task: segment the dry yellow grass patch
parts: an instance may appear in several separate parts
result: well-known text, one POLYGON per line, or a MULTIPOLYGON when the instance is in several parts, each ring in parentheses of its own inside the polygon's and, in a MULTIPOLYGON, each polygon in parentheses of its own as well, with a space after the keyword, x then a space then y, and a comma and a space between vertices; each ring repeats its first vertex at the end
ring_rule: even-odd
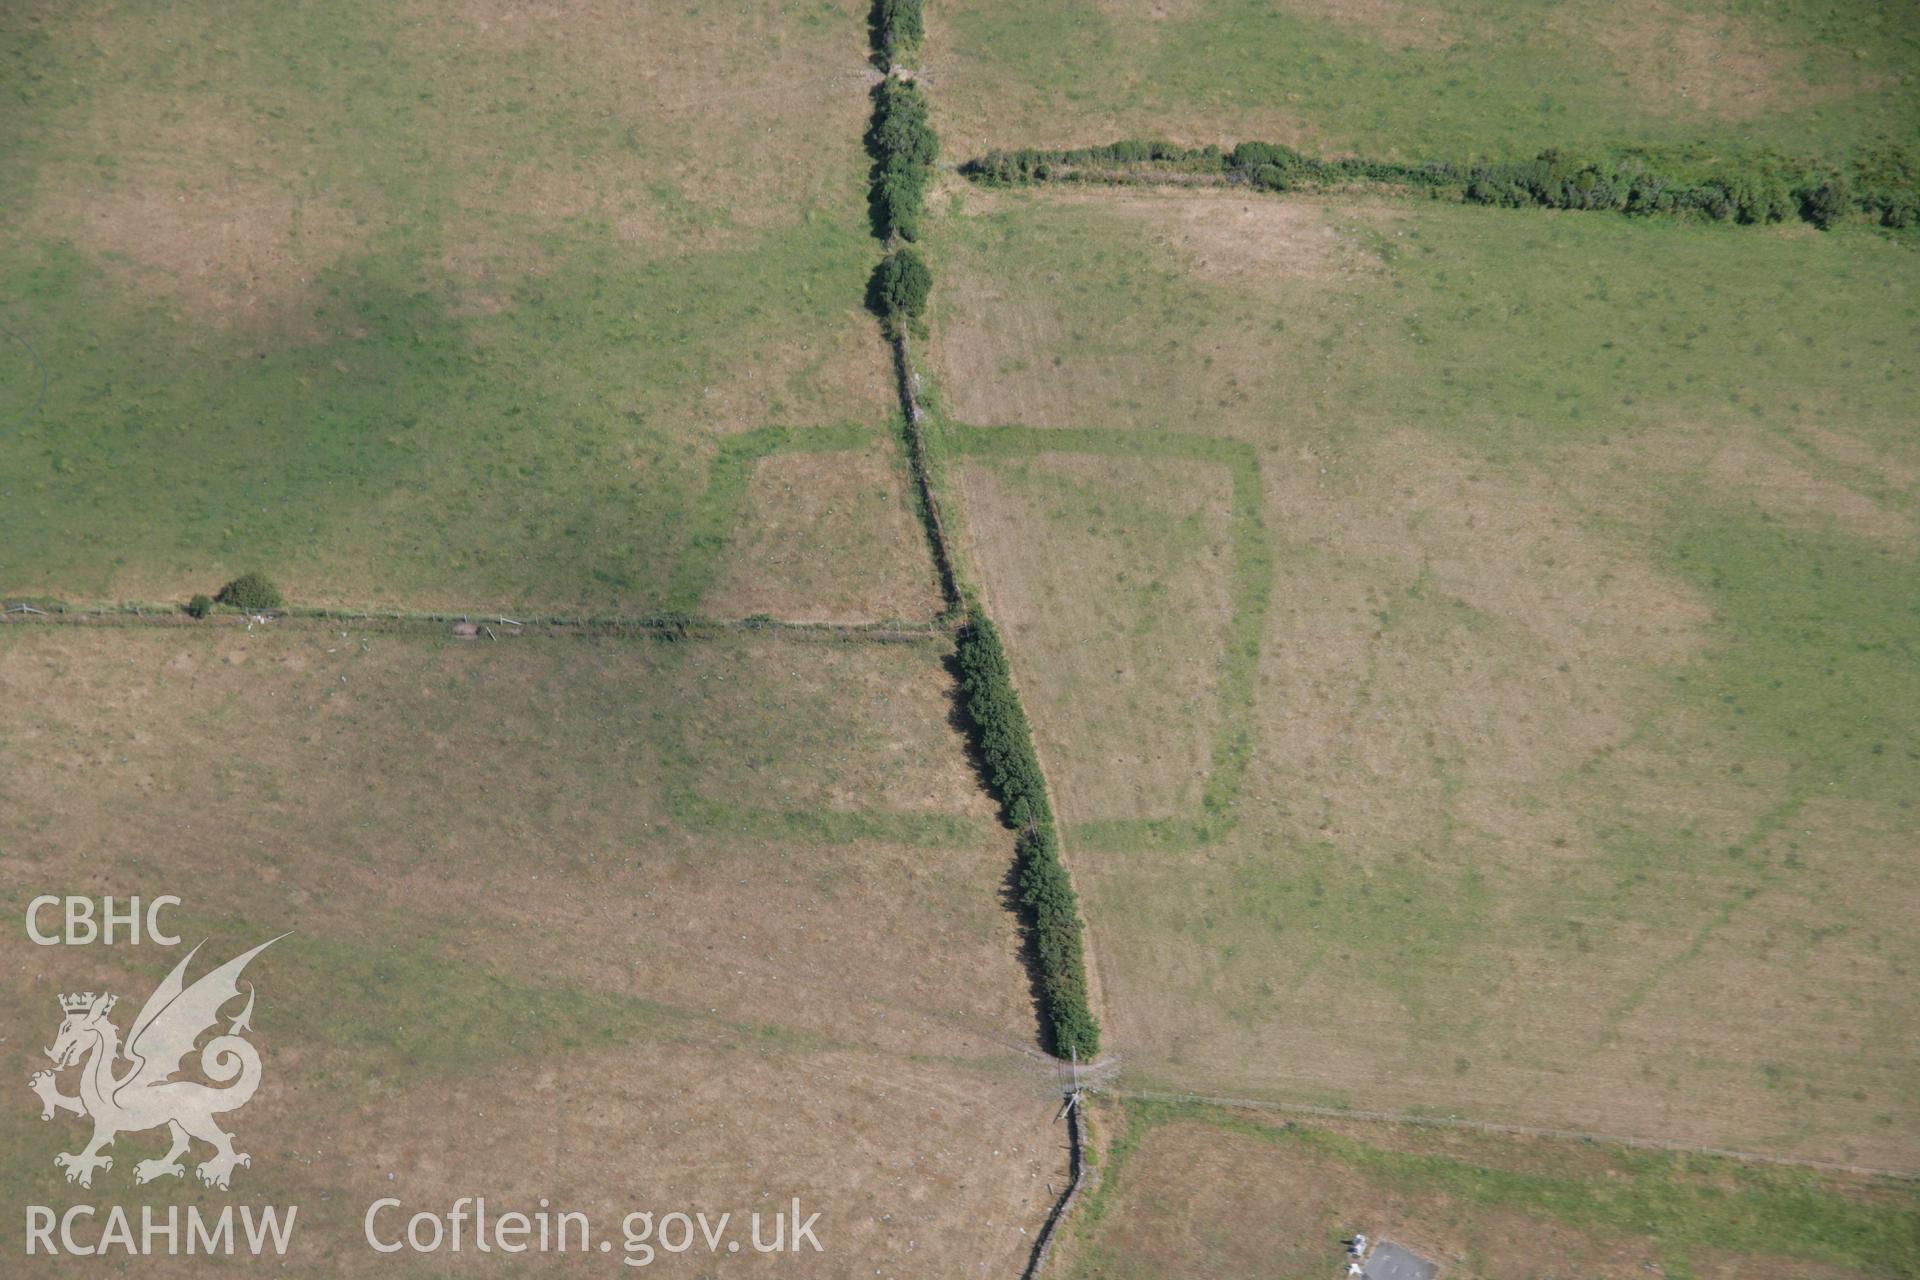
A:
MULTIPOLYGON (((724 973, 785 973, 788 984, 818 980, 829 1006, 855 992, 915 991, 936 1014, 943 972, 969 971, 948 1011, 1009 1041, 1032 1036, 1011 918, 997 904, 1007 853, 988 836, 972 851, 945 849, 938 861, 873 840, 854 845, 689 834, 675 825, 662 792, 683 775, 700 793, 732 804, 942 811, 984 821, 992 812, 946 719, 945 672, 926 649, 752 641, 688 647, 535 639, 461 645, 362 633, 9 628, 0 635, 0 689, 36 713, 9 726, 6 743, 25 762, 0 784, 9 811, 46 823, 46 836, 15 849, 26 863, 128 846, 128 831, 148 832, 139 846, 189 883, 245 870, 273 884, 263 903, 298 902, 313 918, 349 928, 353 896, 381 899, 401 885, 419 894, 422 920, 484 922, 486 960, 621 990, 654 946, 661 970, 686 971, 686 998, 717 976, 698 967, 718 928, 752 944, 708 957, 724 973), (965 957, 933 948, 901 898, 928 905, 965 957), (868 986, 843 952, 854 940, 888 975, 868 986)), ((793 992, 776 985, 752 997, 755 1018, 775 1020, 793 992)))
POLYGON ((1909 514, 1889 509, 1854 489, 1812 471, 1804 460, 1750 436, 1732 439, 1713 454, 1707 470, 1712 481, 1756 502, 1762 509, 1777 517, 1811 527, 1831 527, 1852 535, 1898 547, 1913 547, 1917 530, 1909 514))
POLYGON ((727 10, 637 11, 613 0, 529 5, 498 0, 409 0, 409 50, 447 76, 443 90, 478 113, 505 92, 590 129, 598 145, 580 154, 526 147, 513 121, 504 140, 494 128, 469 128, 456 116, 451 144, 472 181, 459 191, 458 225, 473 234, 520 218, 547 232, 581 220, 605 224, 623 241, 658 250, 712 249, 739 242, 742 233, 789 225, 808 204, 852 208, 857 200, 868 76, 864 9, 843 0, 804 24, 775 4, 727 10))
POLYGON ((1047 760, 1066 822, 1182 816, 1197 805, 1219 717, 1216 686, 1229 613, 1231 480, 1222 467, 1187 461, 1102 458, 1045 454, 1021 466, 970 464, 961 471, 968 535, 993 615, 1007 633, 1043 757, 1047 760))
POLYGON ((64 159, 49 165, 36 185, 26 228, 48 238, 71 240, 108 265, 131 291, 159 297, 185 320, 285 343, 317 337, 312 312, 322 299, 315 278, 358 242, 354 215, 333 201, 307 192, 275 171, 276 157, 262 136, 206 103, 186 102, 101 112, 86 122, 64 159), (118 162, 109 168, 94 162, 97 155, 114 155, 118 162))
MULTIPOLYGON (((787 1255, 777 1267, 804 1275, 899 1274, 961 1277, 1017 1269, 1065 1169, 1050 1091, 961 1066, 916 1062, 865 1054, 766 1047, 696 1034, 686 1041, 611 1053, 538 1052, 530 1062, 476 1076, 451 1092, 428 1083, 356 1108, 335 1123, 341 1139, 309 1134, 337 1153, 335 1197, 356 1208, 386 1194, 436 1208, 483 1186, 492 1206, 531 1208, 541 1197, 586 1212, 603 1232, 637 1209, 730 1212, 744 1242, 750 1213, 773 1214, 798 1197, 805 1213, 819 1211, 820 1254, 787 1255), (449 1106, 487 1123, 448 1125, 449 1106)), ((357 1214, 311 1244, 319 1256, 355 1275, 380 1271, 359 1243, 357 1214)), ((702 1249, 681 1259, 662 1253, 647 1272, 705 1275, 716 1263, 702 1249)), ((720 1263, 772 1274, 776 1262, 729 1257, 720 1263)), ((575 1269, 605 1274, 606 1261, 574 1258, 575 1269)))
POLYGON ((954 694, 940 650, 930 645, 808 644, 772 639, 750 644, 703 645, 690 649, 667 680, 682 717, 681 736, 697 764, 732 778, 725 799, 771 809, 888 809, 947 813, 988 821, 994 811, 953 728, 954 694))
POLYGON ((1438 818, 1450 808, 1480 830, 1549 841, 1566 818, 1532 802, 1533 792, 1629 737, 1649 663, 1674 661, 1694 650, 1708 610, 1690 591, 1586 530, 1545 477, 1502 475, 1419 433, 1402 429, 1335 456, 1303 447, 1267 467, 1269 515, 1284 540, 1262 665, 1260 734, 1251 789, 1280 788, 1317 833, 1365 861, 1406 843, 1439 840, 1438 818))
POLYGON ((1226 191, 1083 191, 1068 188, 1013 192, 972 191, 962 200, 961 215, 990 227, 997 217, 1019 222, 1024 239, 1008 253, 994 239, 965 236, 945 250, 941 317, 931 352, 954 418, 973 425, 1080 426, 1154 426, 1242 436, 1266 428, 1272 402, 1300 394, 1305 370, 1280 366, 1273 316, 1330 308, 1355 281, 1377 278, 1381 264, 1361 251, 1355 231, 1393 222, 1400 214, 1365 204, 1335 212, 1323 203, 1261 199, 1226 191), (1249 319, 1240 303, 1202 314, 1195 285, 1256 298, 1263 315, 1249 319), (1096 260, 1081 256, 1092 245, 1104 250, 1096 260), (1053 265, 1032 269, 1035 257, 1051 258, 1053 265))
MULTIPOLYGON (((1103 202, 1121 217, 1139 222, 1152 244, 1170 251, 1177 262, 1200 279, 1226 284, 1270 288, 1277 283, 1326 284, 1368 266, 1351 237, 1327 218, 1325 209, 1317 204, 1265 199, 1239 192, 1202 190, 1179 196, 1141 193, 1103 202)), ((1367 210, 1375 221, 1395 221, 1391 210, 1367 210)), ((1084 201, 1097 201, 1096 193, 1074 193, 1084 201)))
POLYGON ((735 534, 717 581, 703 602, 703 612, 720 617, 744 617, 764 613, 784 619, 822 621, 923 620, 939 612, 941 601, 924 535, 913 513, 907 479, 891 446, 879 444, 858 452, 772 454, 758 462, 745 500, 741 526, 735 534))
POLYGON ((1829 425, 1801 424, 1793 428, 1794 435, 1811 443, 1818 451, 1839 462, 1873 476, 1889 487, 1902 492, 1910 499, 1920 494, 1920 467, 1902 461, 1859 440, 1852 434, 1829 425))
MULTIPOLYGON (((1593 497, 1631 489, 1603 476, 1613 459, 1573 450, 1546 471, 1492 465, 1428 434, 1402 429, 1336 442, 1303 440, 1262 461, 1276 575, 1256 697, 1254 751, 1231 835, 1194 848, 1119 850, 1077 860, 1113 1037, 1139 1076, 1165 1087, 1389 1108, 1437 1108, 1475 1117, 1803 1153, 1887 1167, 1912 1167, 1900 954, 1887 922, 1901 918, 1900 856, 1886 803, 1859 799, 1821 813, 1778 811, 1795 784, 1790 759, 1726 752, 1723 729, 1674 694, 1672 682, 1718 644, 1710 602, 1657 564, 1620 522, 1627 506, 1597 511, 1593 497), (1846 924, 1866 902, 1892 904, 1869 925, 1846 924)), ((1099 614, 1102 579, 1072 522, 1046 523, 982 484, 966 471, 967 518, 1069 823, 1124 814, 1127 796, 1173 796, 1192 760, 1176 695, 1204 699, 1187 647, 1163 649, 1154 704, 1082 654, 1126 636, 1099 614), (1133 756, 1100 753, 1116 691, 1136 709, 1133 756)), ((1087 504, 1150 481, 1101 477, 1087 504)), ((1678 435, 1673 465, 1688 471, 1692 436, 1678 435)))
MULTIPOLYGON (((0 694, 27 711, 0 733, 10 760, 0 792, 14 835, 0 857, 0 885, 11 899, 46 892, 180 893, 186 933, 294 926, 263 980, 259 1040, 270 1049, 268 1088, 241 1116, 247 1190, 303 1205, 297 1259, 354 1275, 373 1265, 357 1240, 360 1211, 380 1194, 436 1207, 461 1194, 586 1209, 603 1230, 630 1208, 748 1211, 798 1196, 823 1212, 821 1274, 886 1270, 953 1276, 1015 1267, 1063 1170, 1051 1074, 1031 1056, 1034 1018, 1012 917, 1000 904, 1005 842, 925 850, 684 832, 663 803, 665 760, 699 724, 700 648, 532 639, 462 646, 385 634, 23 628, 0 629, 0 694), (384 1066, 423 1033, 430 1047, 486 1012, 471 1003, 495 983, 605 1010, 630 1001, 655 1011, 628 1044, 510 1042, 407 1070, 384 1066), (409 973, 395 1005, 284 976, 325 971, 324 955, 353 955, 409 973), (409 1007, 445 995, 459 1008, 409 1007)), ((945 720, 938 661, 925 653, 766 641, 727 666, 739 682, 767 671, 761 692, 723 700, 727 717, 791 754, 780 773, 821 783, 799 801, 879 808, 953 800, 968 817, 991 813, 945 720), (801 716, 847 725, 865 748, 876 733, 898 747, 861 752, 862 775, 804 754, 815 726, 801 716)), ((166 955, 149 947, 55 954, 15 934, 0 946, 19 981, 5 1002, 9 1022, 39 1035, 60 984, 134 991, 166 955)), ((720 751, 694 764, 704 793, 751 803, 753 761, 720 751)), ((8 1148, 36 1144, 21 1176, 56 1186, 47 1129, 20 1108, 8 1148)))
POLYGON ((1630 0, 1626 4, 1606 6, 1591 17, 1560 14, 1558 24, 1568 37, 1596 41, 1639 99, 1655 103, 1676 114, 1703 115, 1719 120, 1742 121, 1872 90, 1876 84, 1866 80, 1828 85, 1811 85, 1796 71, 1807 55, 1803 46, 1769 30, 1763 22, 1740 15, 1683 7, 1670 0, 1630 0))
POLYGON ((835 416, 842 420, 881 421, 896 409, 890 354, 867 313, 850 304, 831 328, 793 333, 777 341, 734 350, 711 382, 701 388, 697 407, 690 416, 707 429, 730 434, 760 428, 790 418, 782 394, 789 391, 795 400, 818 399, 831 406, 835 416))

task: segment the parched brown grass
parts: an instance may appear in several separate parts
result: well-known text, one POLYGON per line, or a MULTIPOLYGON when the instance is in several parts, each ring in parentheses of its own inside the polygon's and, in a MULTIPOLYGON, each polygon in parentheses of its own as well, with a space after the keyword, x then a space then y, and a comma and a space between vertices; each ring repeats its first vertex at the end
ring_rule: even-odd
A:
POLYGON ((1670 0, 1632 0, 1569 20, 1549 23, 1570 37, 1596 42, 1621 80, 1640 100, 1653 102, 1669 113, 1729 121, 1745 121, 1883 87, 1870 77, 1812 84, 1798 74, 1809 60, 1805 43, 1760 18, 1728 10, 1680 5, 1670 0))
POLYGON ((703 644, 689 649, 665 681, 678 711, 678 735, 697 765, 730 780, 720 797, 766 809, 847 811, 878 808, 941 813, 989 822, 994 809, 956 738, 954 693, 941 647, 924 643, 887 645, 832 643, 804 645, 772 639, 758 644, 703 644))
MULTIPOLYGON (((1912 666, 1901 638, 1915 565, 1899 398, 1909 381, 1884 358, 1912 336, 1897 316, 1910 266, 1875 243, 1659 233, 1619 221, 1311 200, 1270 227, 1281 248, 1263 266, 1219 271, 1223 250, 1176 234, 1188 217, 1227 233, 1240 201, 1175 194, 1098 206, 1087 192, 971 196, 955 209, 937 352, 945 401, 960 421, 1226 435, 1256 450, 1273 578, 1253 697, 1251 754, 1224 831, 1202 842, 1109 832, 1073 859, 1104 994, 1101 1016, 1132 1080, 1169 1090, 1440 1114, 1914 1169, 1913 1002, 1903 977, 1920 959, 1897 923, 1914 909, 1898 830, 1912 776, 1912 666), (1822 317, 1760 323, 1724 292, 1736 278, 1768 297, 1825 282, 1822 317), (1734 254, 1765 258, 1775 284, 1731 273, 1734 254)), ((1132 755, 1096 752, 1124 717, 1075 655, 1126 630, 1050 621, 1100 616, 1103 575, 1060 569, 1093 521, 1007 525, 1005 498, 980 494, 972 462, 962 474, 969 532, 1075 841, 1075 786, 1183 799, 1193 751, 1168 709, 1204 699, 1187 643, 1136 702, 1132 755)), ((1074 498, 1084 512, 1148 483, 1114 476, 1074 498)), ((1191 481, 1165 472, 1167 501, 1191 481)))
POLYGON ((989 606, 1019 658, 1024 697, 1066 821, 1174 817, 1198 804, 1220 715, 1215 684, 1224 653, 1229 611, 1231 478, 1223 468, 1200 462, 1045 454, 1019 464, 970 462, 960 473, 966 532, 989 606))
POLYGON ((454 157, 473 180, 459 192, 459 216, 473 234, 526 219, 536 231, 555 231, 579 221, 609 225, 621 240, 654 250, 723 247, 749 233, 791 223, 809 207, 833 208, 847 202, 846 179, 863 165, 859 142, 867 111, 863 9, 835 0, 801 16, 766 3, 718 13, 702 9, 637 11, 613 2, 524 5, 495 0, 412 0, 404 7, 407 48, 416 57, 448 68, 444 91, 483 113, 505 77, 529 105, 572 117, 584 107, 590 121, 577 125, 596 145, 575 152, 524 147, 522 138, 455 122, 454 157), (462 63, 491 70, 491 77, 462 69, 462 63))
MULTIPOLYGON (((354 632, 12 627, 0 631, 0 691, 22 711, 0 735, 11 760, 0 794, 9 822, 0 875, 9 902, 46 892, 180 894, 182 933, 236 950, 262 932, 296 931, 260 962, 259 1041, 268 1053, 267 1088, 239 1117, 246 1191, 303 1206, 295 1258, 354 1275, 374 1265, 358 1240, 360 1212, 380 1194, 435 1208, 462 1194, 582 1208, 607 1232, 628 1209, 768 1210, 796 1194, 823 1213, 818 1275, 892 1270, 955 1275, 1015 1267, 1063 1170, 1052 1076, 1032 1055, 1033 1013, 1012 919, 999 900, 1008 854, 993 831, 933 856, 885 843, 691 832, 675 822, 665 789, 691 771, 701 794, 753 804, 749 760, 689 749, 706 647, 532 638, 471 644, 354 632)), ((766 670, 762 691, 727 700, 729 727, 793 749, 777 771, 820 783, 793 803, 958 806, 963 819, 988 809, 938 705, 937 655, 751 639, 728 671, 741 683, 766 670), (898 764, 812 758, 793 721, 804 713, 861 731, 878 691, 894 695, 898 764), (925 796, 888 791, 918 777, 947 779, 925 796)), ((43 950, 15 931, 5 1007, 22 1070, 54 1023, 56 990, 108 986, 134 1000, 175 956, 161 948, 43 950)), ((56 1194, 54 1127, 15 1107, 7 1139, 9 1185, 28 1197, 56 1194)))
POLYGON ((1268 421, 1274 403, 1312 405, 1312 384, 1293 356, 1289 316, 1321 324, 1351 308, 1351 297, 1378 283, 1381 265, 1365 248, 1364 231, 1396 221, 1394 211, 1372 206, 1336 212, 1317 202, 1284 202, 1225 191, 1042 191, 968 191, 961 197, 940 256, 945 264, 932 357, 953 417, 971 425, 1108 427, 1119 421, 1144 427, 1243 437, 1268 421))
POLYGON ((1262 695, 1273 707, 1261 720, 1257 770, 1292 793, 1325 797, 1309 807, 1313 828, 1363 862, 1393 848, 1442 842, 1450 804, 1480 830, 1556 834, 1535 796, 1633 734, 1639 701, 1653 690, 1648 665, 1682 660, 1699 649, 1709 607, 1693 591, 1572 520, 1568 500, 1545 475, 1504 476, 1417 432, 1400 430, 1336 455, 1307 450, 1269 471, 1269 508, 1283 528, 1274 604, 1263 648, 1262 695))
POLYGON ((803 22, 768 5, 715 22, 701 10, 640 15, 613 3, 530 6, 478 0, 412 0, 392 14, 393 30, 362 33, 387 44, 362 74, 407 73, 418 88, 407 120, 381 114, 387 103, 337 95, 283 65, 289 54, 248 29, 190 9, 158 20, 130 10, 49 13, 43 24, 58 48, 103 77, 93 93, 61 115, 58 157, 39 174, 25 229, 75 241, 124 273, 129 287, 165 297, 188 320, 294 343, 313 340, 321 273, 390 237, 440 231, 446 264, 473 294, 466 305, 482 311, 502 304, 500 280, 538 276, 566 239, 594 231, 647 256, 728 249, 808 216, 857 206, 865 108, 864 12, 832 4, 803 22), (422 150, 407 186, 367 179, 408 149, 422 150), (458 175, 440 185, 449 203, 429 209, 412 206, 421 179, 458 175))
MULTIPOLYGON (((1919 959, 1893 923, 1912 911, 1893 793, 1816 802, 1797 779, 1819 757, 1755 743, 1687 696, 1685 681, 1710 676, 1726 634, 1709 595, 1578 520, 1579 499, 1541 473, 1510 477, 1405 432, 1341 457, 1267 469, 1277 571, 1256 705, 1257 740, 1231 836, 1194 850, 1106 853, 1077 859, 1115 1043, 1128 1045, 1129 1070, 1163 1088, 1458 1115, 1911 1168, 1911 1001, 1902 975, 1919 959)), ((1057 735, 1072 739, 1092 721, 1070 705, 1057 735)))
POLYGON ((861 299, 876 254, 866 202, 867 9, 848 0, 807 7, 522 6, 446 0, 316 6, 64 6, 31 0, 0 17, 0 44, 22 69, 7 147, 15 171, 0 224, 0 273, 17 282, 20 335, 57 373, 32 421, 0 438, 0 468, 12 481, 5 589, 72 600, 185 599, 249 568, 268 568, 302 604, 643 614, 664 609, 717 439, 765 427, 880 422, 894 409, 886 350, 861 299))
POLYGON ((1912 550, 1920 533, 1911 514, 1840 481, 1820 474, 1817 467, 1778 444, 1756 439, 1752 433, 1728 440, 1713 456, 1707 468, 1714 482, 1756 503, 1776 518, 1808 526, 1838 528, 1847 534, 1912 550))
POLYGON ((703 602, 703 611, 716 617, 745 617, 763 613, 787 620, 817 621, 926 620, 939 612, 942 604, 926 538, 913 511, 911 490, 895 446, 889 441, 855 452, 771 454, 756 465, 743 507, 741 520, 716 581, 703 602))
POLYGON ((361 242, 354 214, 335 197, 288 183, 276 172, 266 138, 209 104, 189 101, 161 109, 113 111, 88 123, 86 143, 41 174, 25 229, 78 243, 111 270, 130 292, 158 297, 177 310, 181 321, 241 333, 279 346, 317 339, 314 315, 325 298, 318 277, 361 242), (122 158, 108 169, 98 162, 103 153, 122 158))

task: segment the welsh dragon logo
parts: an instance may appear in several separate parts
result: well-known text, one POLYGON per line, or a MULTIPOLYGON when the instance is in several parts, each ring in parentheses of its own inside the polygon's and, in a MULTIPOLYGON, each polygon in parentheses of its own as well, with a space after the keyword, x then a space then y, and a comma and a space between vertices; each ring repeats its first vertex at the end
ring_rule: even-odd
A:
POLYGON ((34 1074, 28 1083, 41 1100, 43 1121, 62 1111, 91 1118, 95 1129, 84 1150, 54 1156, 68 1181, 89 1188, 95 1169, 111 1170, 113 1160, 102 1152, 121 1133, 167 1127, 172 1147, 161 1158, 138 1161, 133 1178, 139 1184, 186 1173, 181 1161, 195 1138, 214 1147, 214 1155, 196 1168, 204 1185, 228 1190, 234 1167, 250 1165, 250 1157, 235 1150, 232 1137, 215 1123, 214 1116, 235 1111, 252 1099, 262 1078, 259 1053, 242 1035, 249 1027, 255 999, 249 982, 246 1005, 225 1031, 198 1048, 200 1071, 215 1084, 174 1078, 202 1035, 217 1026, 222 1008, 240 995, 238 978, 249 962, 279 939, 275 937, 186 985, 183 977, 199 946, 188 953, 146 1000, 122 1044, 120 1032, 109 1017, 119 997, 89 992, 60 996, 64 1020, 49 1054, 55 1068, 34 1074), (55 1074, 79 1066, 78 1096, 61 1094, 55 1074))

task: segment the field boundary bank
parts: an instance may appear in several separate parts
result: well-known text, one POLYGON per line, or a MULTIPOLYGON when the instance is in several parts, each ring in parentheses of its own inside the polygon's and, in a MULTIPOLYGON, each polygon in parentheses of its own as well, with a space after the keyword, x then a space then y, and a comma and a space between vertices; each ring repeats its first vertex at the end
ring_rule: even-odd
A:
MULTIPOLYGON (((328 619, 366 625, 477 623, 491 628, 494 639, 509 635, 508 627, 565 629, 575 633, 644 633, 685 639, 732 631, 827 633, 855 640, 902 640, 952 632, 951 620, 943 614, 930 619, 794 620, 763 614, 721 619, 699 614, 698 607, 717 576, 726 548, 738 533, 754 468, 767 458, 785 454, 849 452, 884 443, 890 436, 887 427, 845 423, 810 427, 766 426, 721 439, 709 467, 707 484, 687 509, 686 535, 664 587, 659 608, 639 613, 564 610, 508 604, 474 608, 420 609, 291 604, 269 611, 277 624, 297 619, 328 619)), ((36 614, 19 610, 21 606, 66 622, 85 620, 97 625, 156 625, 171 618, 184 624, 195 621, 181 616, 181 602, 125 601, 74 602, 29 592, 0 597, 1 621, 36 620, 36 614)), ((950 591, 950 569, 936 558, 933 573, 938 584, 950 591)), ((909 489, 921 483, 909 467, 909 489)))
POLYGON ((1751 1152, 1661 1139, 1491 1121, 1480 1121, 1403 1112, 1387 1112, 1237 1097, 1102 1086, 1098 1092, 1125 1099, 1228 1109, 1263 1111, 1322 1119, 1344 1120, 1544 1139, 1688 1155, 1697 1155, 1757 1164, 1769 1164, 1909 1182, 1920 1181, 1920 1169, 1895 1169, 1777 1153, 1751 1152))
MULTIPOLYGON (((911 66, 924 34, 923 0, 875 0, 870 28, 875 51, 888 76, 874 92, 875 112, 867 140, 876 162, 869 193, 884 254, 868 293, 882 319, 895 367, 906 445, 922 516, 951 619, 958 623, 956 665, 968 717, 967 738, 983 764, 1008 826, 1014 827, 1014 869, 1025 951, 1036 972, 1042 1029, 1054 1055, 1070 1049, 1097 1056, 1099 1028, 1088 1004, 1088 967, 1084 950, 1085 927, 1054 823, 1048 784, 1033 747, 1028 722, 991 620, 978 599, 961 579, 942 512, 907 333, 924 316, 933 272, 913 249, 939 142, 911 66), (902 287, 890 296, 889 280, 902 287)), ((1048 1213, 1020 1276, 1025 1280, 1037 1276, 1085 1177, 1086 1163, 1078 1108, 1067 1109, 1070 1185, 1048 1213)))
POLYGON ((954 454, 970 458, 1028 458, 1048 453, 1071 453, 1150 460, 1167 459, 1208 463, 1227 468, 1234 488, 1229 530, 1233 554, 1229 585, 1230 613, 1217 694, 1221 719, 1210 750, 1210 765, 1198 817, 1107 819, 1073 824, 1076 841, 1084 848, 1103 851, 1146 848, 1177 849, 1206 844, 1237 826, 1237 803, 1252 753, 1253 698, 1261 640, 1271 599, 1273 564, 1261 511, 1263 492, 1256 450, 1244 442, 1217 437, 1177 434, 1150 434, 1102 428, 955 427, 946 433, 954 454))
POLYGON ((938 622, 915 623, 899 622, 848 623, 785 621, 770 618, 724 619, 663 615, 563 615, 485 611, 364 611, 301 606, 267 611, 268 623, 261 624, 245 613, 220 613, 204 619, 191 618, 180 605, 145 603, 76 605, 35 596, 5 600, 0 625, 248 630, 262 625, 279 630, 318 631, 343 625, 369 632, 431 634, 453 639, 488 641, 544 636, 582 638, 649 638, 665 642, 710 639, 731 635, 763 635, 806 642, 921 644, 949 641, 953 629, 938 622), (451 628, 465 624, 477 629, 470 635, 453 635, 451 628))
POLYGON ((1022 1271, 1020 1280, 1034 1280, 1041 1275, 1057 1241, 1059 1229, 1091 1179, 1084 1149, 1080 1100, 1076 1096, 1065 1112, 1069 1130, 1070 1176, 1067 1188, 1050 1212, 1037 1237, 1026 1266, 1022 1271))
POLYGON ((915 482, 925 527, 943 594, 950 616, 964 612, 965 605, 928 464, 928 453, 924 437, 925 412, 919 402, 916 386, 917 375, 912 365, 908 338, 904 332, 895 332, 890 341, 905 420, 904 427, 910 470, 915 482))

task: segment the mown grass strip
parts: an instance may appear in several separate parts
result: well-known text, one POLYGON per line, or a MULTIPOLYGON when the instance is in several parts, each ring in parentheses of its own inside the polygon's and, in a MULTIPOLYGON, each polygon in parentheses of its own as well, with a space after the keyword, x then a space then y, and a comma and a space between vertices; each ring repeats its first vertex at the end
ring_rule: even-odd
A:
POLYGON ((1261 637, 1271 594, 1273 565, 1261 511, 1262 488, 1256 454, 1251 446, 1239 441, 1180 434, 1151 434, 1118 430, 951 426, 945 432, 946 443, 955 453, 976 458, 1025 458, 1055 452, 1207 462, 1225 467, 1232 477, 1233 501, 1228 523, 1233 550, 1228 633, 1219 679, 1220 723, 1211 751, 1211 762, 1198 817, 1107 820, 1078 825, 1073 832, 1077 843, 1091 849, 1192 846, 1219 838, 1237 822, 1236 806, 1252 753, 1253 703, 1261 637))

